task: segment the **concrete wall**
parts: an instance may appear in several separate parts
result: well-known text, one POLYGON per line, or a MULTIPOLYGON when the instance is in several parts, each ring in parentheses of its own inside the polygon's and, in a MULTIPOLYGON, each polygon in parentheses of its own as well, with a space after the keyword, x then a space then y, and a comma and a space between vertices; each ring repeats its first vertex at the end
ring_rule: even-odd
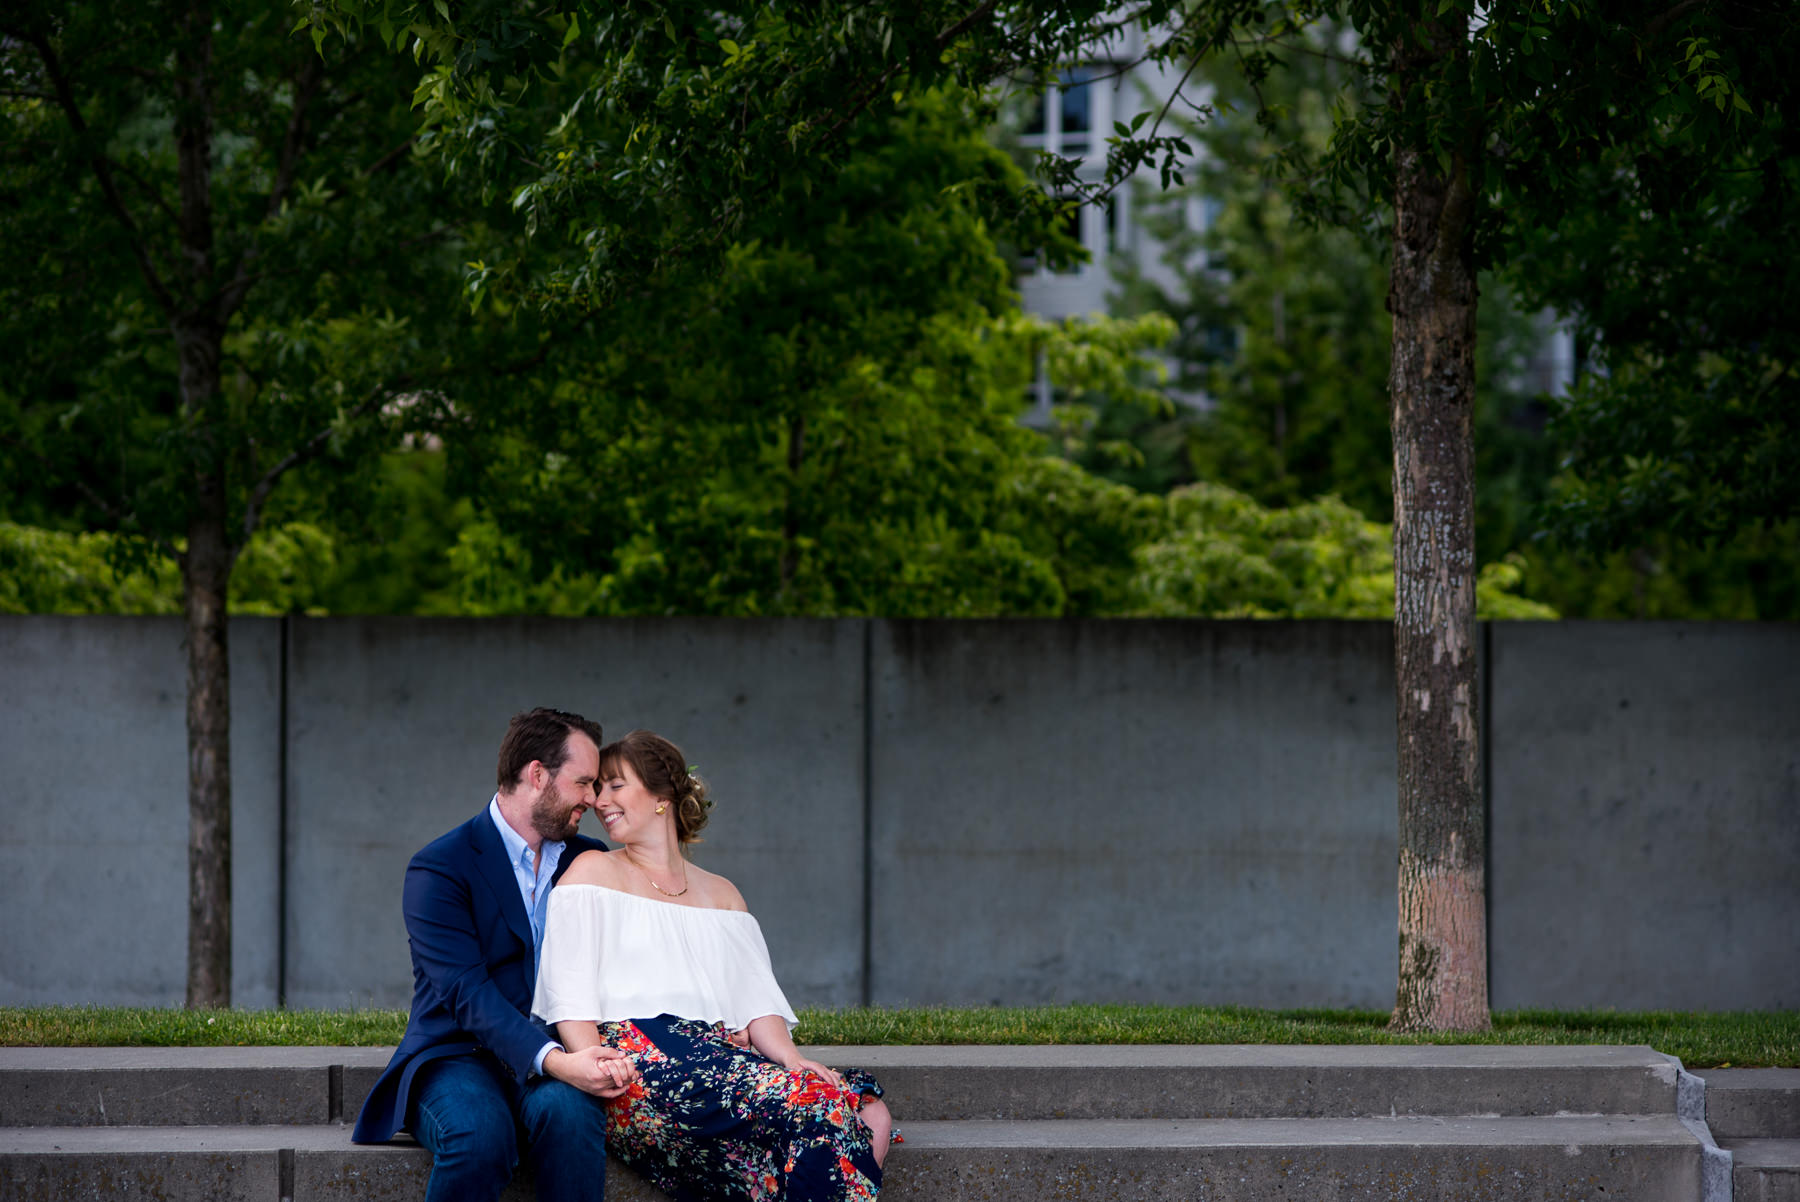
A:
MULTIPOLYGON (((185 671, 181 620, 172 618, 8 616, 0 620, 0 906, 0 1004, 179 1005, 185 997, 187 910, 187 839, 185 671)), ((279 621, 237 618, 231 622, 233 825, 233 995, 245 1006, 268 1007, 276 1002, 278 822, 279 621)))
POLYGON ((1492 635, 1490 922, 1494 1006, 1619 1007, 1677 1009, 1798 1008, 1800 998, 1800 626, 1734 624, 1496 623, 1492 635))
MULTIPOLYGON (((405 1005, 411 996, 411 975, 399 905, 405 863, 421 845, 485 807, 494 791, 497 747, 510 715, 538 704, 573 710, 599 721, 610 737, 646 726, 679 741, 719 799, 695 860, 736 880, 762 922, 785 984, 795 996, 817 1004, 848 1005, 861 999, 863 630, 858 623, 690 620, 469 620, 345 619, 295 621, 291 661, 289 838, 291 891, 298 902, 290 911, 288 1001, 294 1006, 405 1005)), ((585 832, 602 833, 590 815, 585 832)))
MULTIPOLYGON (((580 709, 615 735, 641 724, 677 738, 721 798, 696 859, 736 879, 765 925, 778 971, 796 1004, 1010 1003, 1097 1000, 1387 1007, 1394 977, 1394 744, 1390 634, 1383 623, 248 619, 233 622, 235 996, 240 1005, 404 1005, 411 989, 398 889, 410 853, 486 804, 507 716, 536 703, 580 709)), ((1492 625, 1485 719, 1492 801, 1490 900, 1495 1005, 1763 1008, 1800 1004, 1800 661, 1800 626, 1561 623, 1492 625)), ((179 1004, 185 963, 185 774, 181 629, 174 619, 0 617, 0 905, 0 1003, 179 1004)))
POLYGON ((876 628, 873 763, 873 999, 880 1003, 1038 1003, 1097 1000, 1305 1005, 1391 1006, 1396 969, 1396 815, 1391 633, 1382 623, 998 622, 885 622, 876 628))

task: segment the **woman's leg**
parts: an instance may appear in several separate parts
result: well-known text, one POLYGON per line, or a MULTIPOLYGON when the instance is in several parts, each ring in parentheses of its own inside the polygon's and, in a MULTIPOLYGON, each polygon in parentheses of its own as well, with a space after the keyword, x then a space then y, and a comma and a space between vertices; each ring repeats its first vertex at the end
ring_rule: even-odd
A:
POLYGON ((858 1114, 869 1131, 873 1155, 878 1166, 882 1166, 889 1147, 893 1128, 892 1116, 883 1100, 876 1097, 866 1097, 858 1114))
POLYGON ((685 1090, 680 1118, 701 1143, 719 1150, 747 1186, 755 1180, 754 1194, 729 1193, 718 1196, 779 1198, 793 1202, 830 1202, 874 1198, 882 1174, 871 1145, 871 1132, 856 1115, 857 1095, 804 1072, 790 1072, 756 1054, 733 1046, 723 1036, 696 1023, 639 1023, 660 1050, 679 1067, 685 1090))

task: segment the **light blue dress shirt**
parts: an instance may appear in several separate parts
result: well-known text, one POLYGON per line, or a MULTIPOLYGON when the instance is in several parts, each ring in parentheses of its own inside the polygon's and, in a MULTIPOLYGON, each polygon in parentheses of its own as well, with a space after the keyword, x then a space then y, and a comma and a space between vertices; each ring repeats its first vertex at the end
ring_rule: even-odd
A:
MULTIPOLYGON (((543 840, 536 858, 524 839, 506 820, 500 809, 497 792, 490 802, 489 814, 497 829, 507 853, 531 927, 535 955, 541 952, 545 915, 553 878, 566 844, 560 841, 543 840)), ((549 1051, 562 1049, 560 1043, 549 1040, 534 1058, 533 1071, 541 1075, 543 1063, 549 1051)))

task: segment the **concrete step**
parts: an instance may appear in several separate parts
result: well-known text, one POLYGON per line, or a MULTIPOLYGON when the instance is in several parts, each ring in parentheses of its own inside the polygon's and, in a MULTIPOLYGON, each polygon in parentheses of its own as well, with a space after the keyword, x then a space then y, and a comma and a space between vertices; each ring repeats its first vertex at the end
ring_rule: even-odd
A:
MULTIPOLYGON (((430 1169, 430 1154, 407 1138, 382 1146, 352 1145, 347 1124, 113 1127, 43 1127, 0 1129, 0 1200, 103 1198, 113 1202, 301 1202, 306 1199, 355 1199, 373 1202, 414 1202, 423 1196, 430 1169)), ((607 1202, 669 1202, 666 1195, 652 1188, 618 1162, 608 1158, 607 1202)), ((531 1202, 536 1195, 523 1172, 506 1193, 506 1202, 531 1202)))
POLYGON ((1732 1202, 1800 1202, 1800 1138, 1783 1139, 1727 1139, 1718 1142, 1732 1154, 1732 1202))
POLYGON ((1716 1139, 1800 1139, 1800 1069, 1706 1069, 1693 1072, 1705 1081, 1707 1123, 1716 1139))
MULTIPOLYGON (((1691 1202, 1700 1196, 1701 1146, 1673 1115, 1563 1117, 1153 1120, 917 1121, 906 1124, 908 1142, 892 1151, 882 1193, 887 1202, 1031 1202, 1060 1198, 1097 1202, 1281 1198, 1285 1201, 1410 1198, 1629 1198, 1641 1202, 1691 1202)), ((292 1202, 351 1198, 397 1202, 421 1197, 430 1165, 417 1146, 357 1147, 342 1124, 306 1126, 147 1128, 41 1127, 0 1130, 0 1199, 99 1197, 118 1200, 292 1202)), ((664 1202, 639 1180, 615 1165, 608 1174, 608 1202, 664 1202)), ((522 1202, 532 1195, 522 1181, 507 1196, 522 1202)))
MULTIPOLYGON (((1185 1046, 1065 1045, 957 1047, 824 1047, 805 1050, 825 1063, 867 1067, 879 1076, 901 1123, 974 1119, 1149 1119, 1402 1117, 1412 1115, 1674 1114, 1678 1070, 1674 1060, 1645 1047, 1185 1046)), ((384 1048, 37 1049, 0 1048, 0 1127, 147 1125, 300 1124, 352 1121, 391 1051, 384 1048)))
POLYGON ((1463 1115, 1672 1114, 1676 1111, 1678 1063, 1648 1047, 1356 1046, 1332 1045, 1059 1045, 955 1047, 830 1047, 809 1052, 827 1063, 868 1067, 881 1080, 893 1112, 904 1120, 1056 1119, 1344 1118, 1463 1115))
POLYGON ((212 1047, 208 1048, 0 1048, 0 1127, 314 1124, 353 1120, 393 1050, 389 1048, 283 1047, 212 1047))

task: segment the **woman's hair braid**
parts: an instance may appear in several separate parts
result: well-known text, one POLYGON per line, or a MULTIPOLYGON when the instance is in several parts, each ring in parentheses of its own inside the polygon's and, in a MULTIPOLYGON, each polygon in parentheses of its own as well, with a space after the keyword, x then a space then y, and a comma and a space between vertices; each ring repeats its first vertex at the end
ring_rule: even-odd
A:
POLYGON ((698 842, 698 832, 706 823, 712 803, 705 782, 689 770, 681 750, 668 740, 650 731, 634 730, 600 750, 601 777, 613 774, 621 762, 629 764, 638 778, 651 793, 673 805, 678 838, 681 843, 698 842))

